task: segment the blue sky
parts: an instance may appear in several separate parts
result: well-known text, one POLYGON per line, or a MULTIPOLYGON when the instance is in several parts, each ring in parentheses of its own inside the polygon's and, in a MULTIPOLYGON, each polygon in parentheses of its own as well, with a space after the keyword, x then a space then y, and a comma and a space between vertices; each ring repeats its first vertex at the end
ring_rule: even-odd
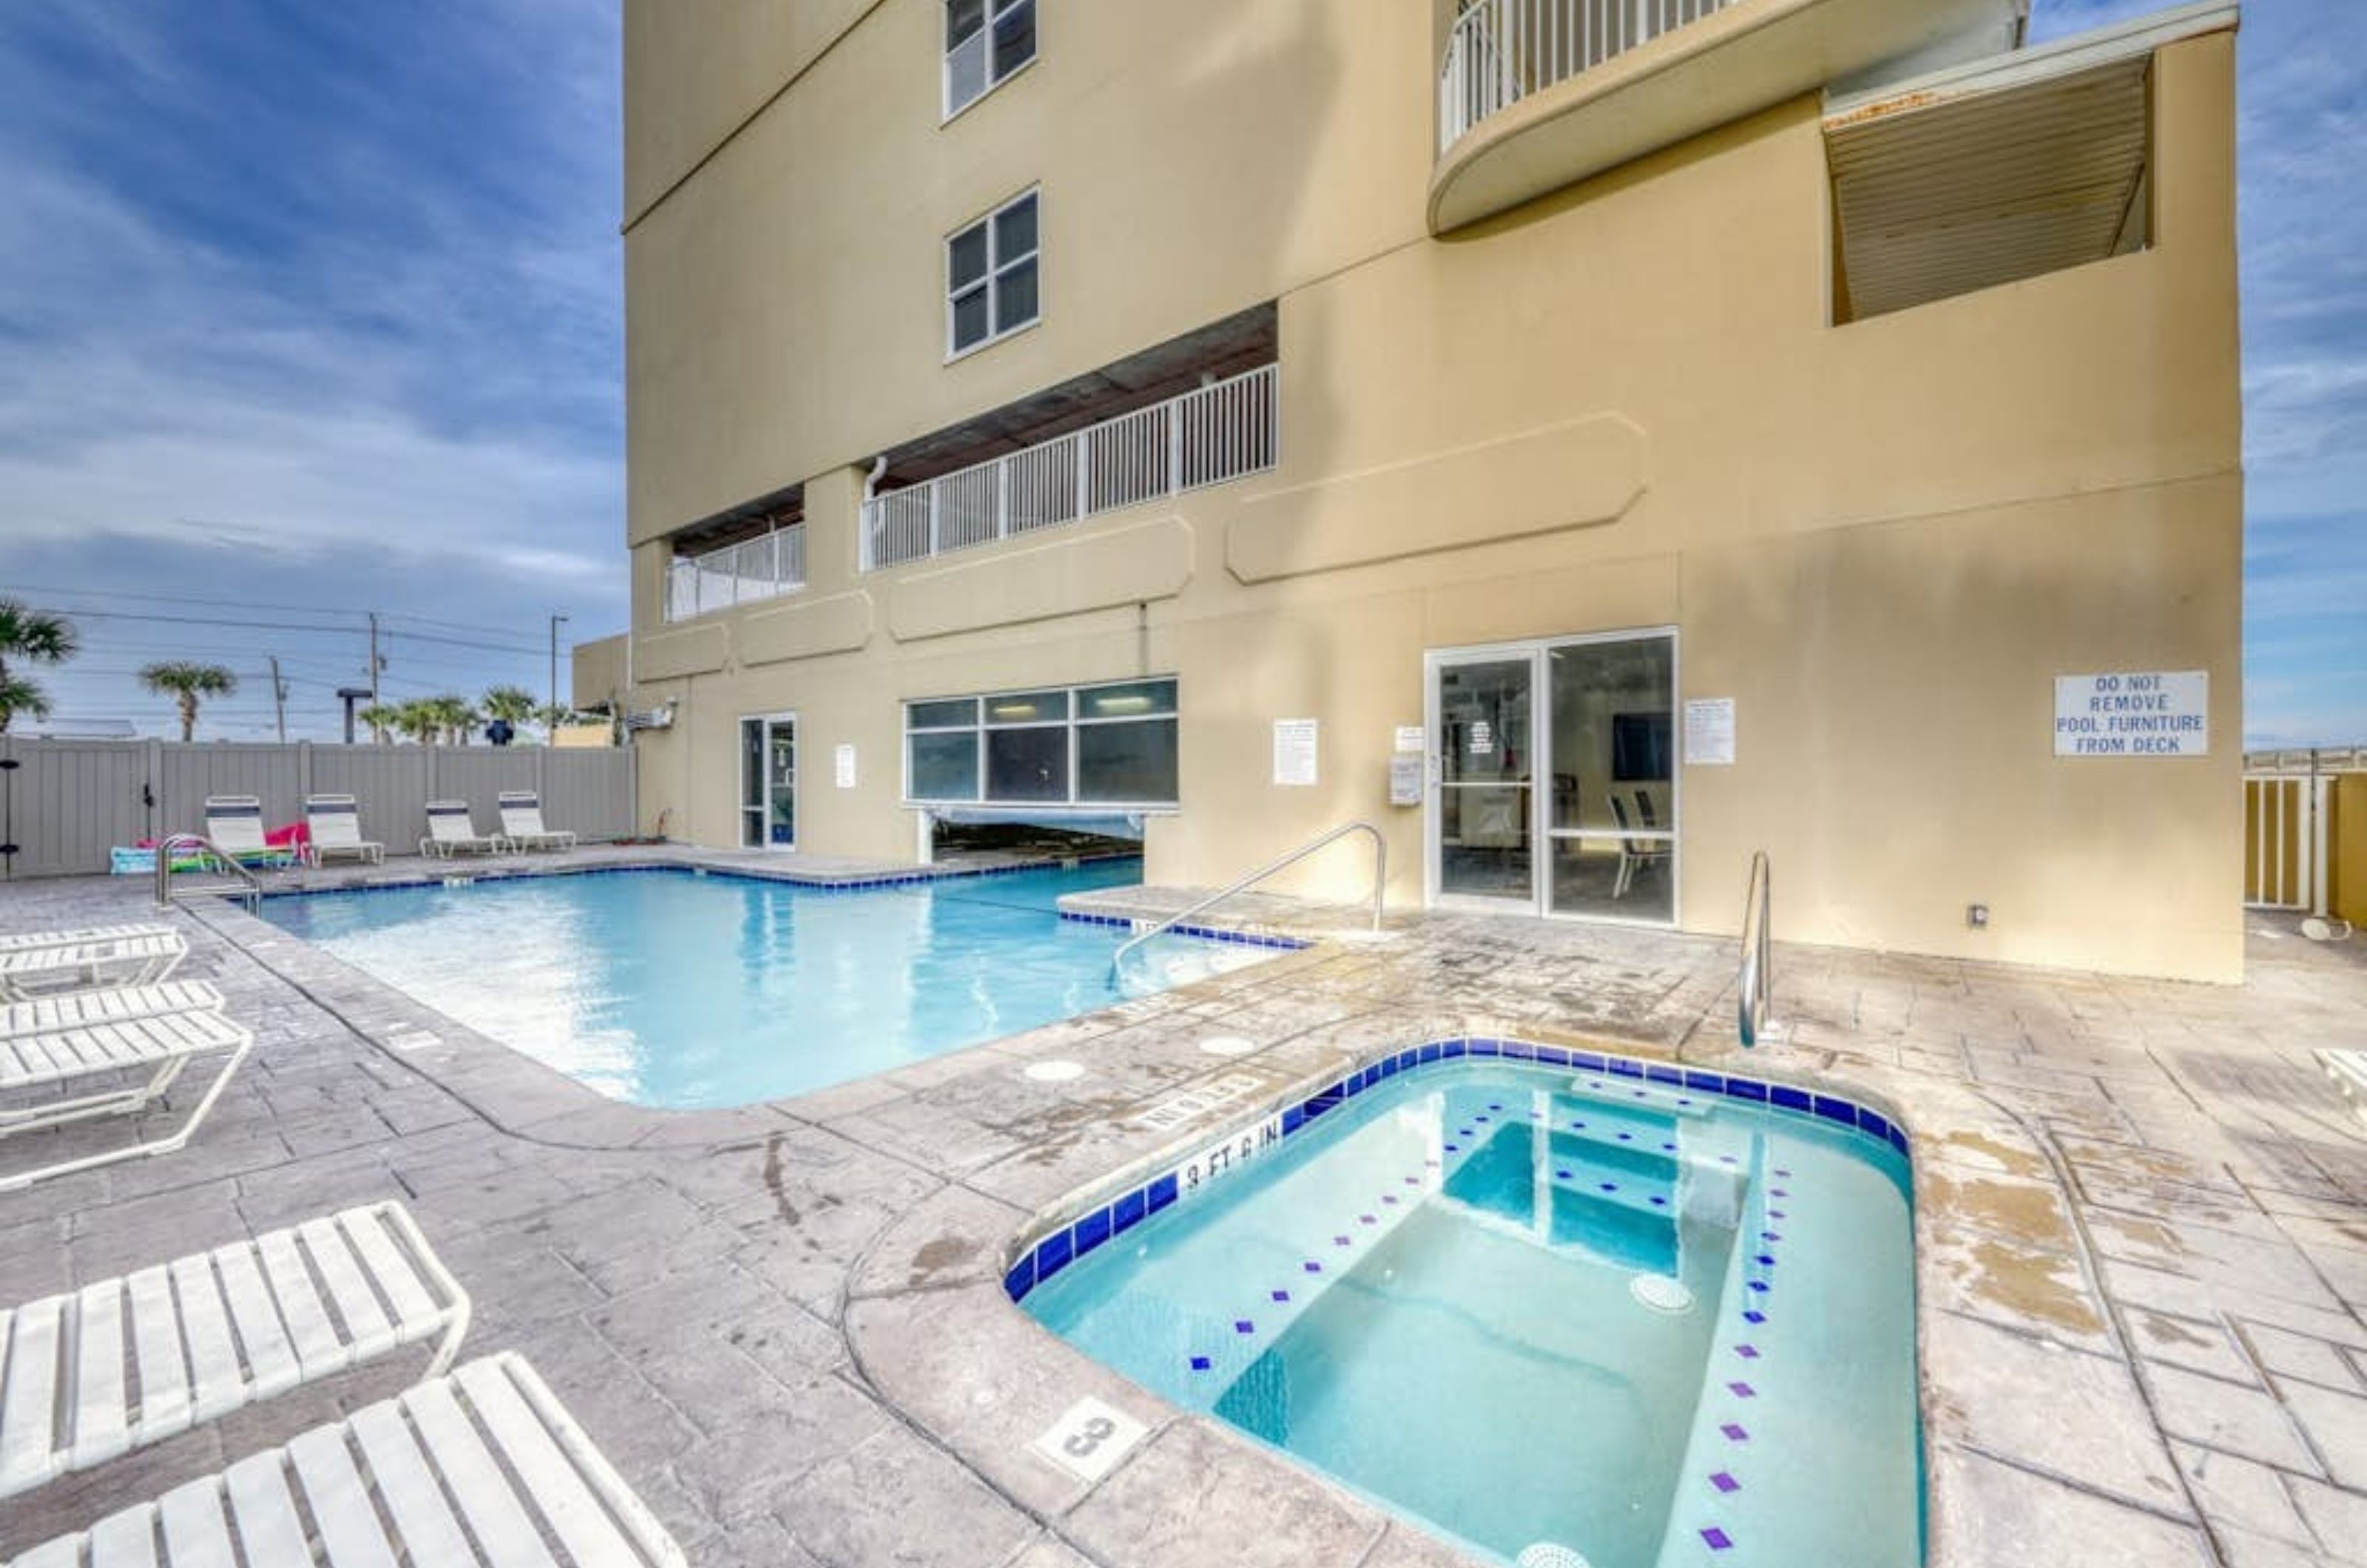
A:
MULTIPOLYGON (((273 724, 266 656, 287 667, 291 734, 334 734, 334 688, 365 678, 364 610, 385 615, 388 694, 399 698, 510 681, 542 689, 549 614, 583 637, 622 629, 624 593, 617 57, 620 0, 417 0, 352 6, 274 0, 17 0, 0 10, 0 164, 10 171, 10 200, 0 204, 0 588, 74 615, 86 652, 48 679, 64 716, 128 717, 162 730, 170 704, 139 693, 130 671, 160 656, 218 659, 249 679, 210 711, 206 734, 265 735, 273 724)), ((2247 736, 2254 744, 2367 741, 2367 193, 2356 173, 2367 138, 2367 5, 2354 0, 2258 0, 2245 21, 2241 119, 2248 473, 2247 736)), ((2037 0, 2034 34, 2049 38, 2158 8, 2153 0, 2037 0)))

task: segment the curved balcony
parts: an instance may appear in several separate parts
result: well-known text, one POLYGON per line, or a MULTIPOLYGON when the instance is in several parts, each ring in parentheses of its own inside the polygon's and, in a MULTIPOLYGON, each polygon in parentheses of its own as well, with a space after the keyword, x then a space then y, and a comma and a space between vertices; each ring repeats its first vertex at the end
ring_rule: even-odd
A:
POLYGON ((1449 30, 1438 82, 1440 153, 1429 194, 1430 229, 1441 234, 1802 94, 1999 52, 2017 45, 2028 0, 1475 0, 1449 30))

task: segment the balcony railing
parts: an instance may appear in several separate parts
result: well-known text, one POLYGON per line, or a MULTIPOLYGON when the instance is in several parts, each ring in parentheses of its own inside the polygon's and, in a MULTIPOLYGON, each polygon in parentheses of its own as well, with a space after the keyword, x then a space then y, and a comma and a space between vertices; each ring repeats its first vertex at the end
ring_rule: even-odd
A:
POLYGON ((776 597, 801 589, 806 582, 805 525, 801 523, 782 527, 753 539, 693 557, 678 558, 670 564, 664 617, 672 623, 745 604, 776 597))
POLYGON ((1269 365, 1035 446, 869 500, 861 510, 861 566, 871 570, 983 545, 1274 468, 1277 454, 1276 367, 1269 365))
POLYGON ((1524 98, 1578 75, 1673 29, 1716 14, 1738 0, 1478 0, 1456 19, 1449 35, 1440 76, 1440 150, 1443 154, 1478 124, 1524 98))

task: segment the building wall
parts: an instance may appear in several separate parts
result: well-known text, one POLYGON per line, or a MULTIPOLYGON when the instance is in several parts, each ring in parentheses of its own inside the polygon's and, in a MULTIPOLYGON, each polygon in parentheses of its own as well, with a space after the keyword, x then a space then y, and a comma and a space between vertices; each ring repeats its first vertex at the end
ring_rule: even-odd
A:
MULTIPOLYGON (((899 803, 901 699, 1172 671, 1183 681, 1182 813, 1150 826, 1152 878, 1212 884, 1342 819, 1370 816, 1389 830, 1394 902, 1421 899, 1421 813, 1386 804, 1393 728, 1421 722, 1424 649, 1627 627, 1677 627, 1682 697, 1736 698, 1739 765, 1683 770, 1680 909, 1687 930, 1733 931, 1751 851, 1771 852, 1784 938, 2221 979, 2240 974, 2240 437, 2233 220, 2233 37, 2179 43, 2157 57, 2157 246, 2149 251, 1848 326, 1830 325, 1831 220, 1817 103, 1795 101, 1437 242, 1425 234, 1433 17, 1359 0, 1050 8, 1039 63, 939 130, 933 3, 885 0, 628 232, 637 704, 678 697, 675 728, 640 736, 645 824, 669 807, 675 837, 731 841, 740 716, 794 709, 801 719, 804 848, 909 857, 915 829, 899 803), (1016 543, 866 575, 854 570, 859 465, 881 449, 1269 298, 1279 301, 1282 463, 1275 472, 1016 543), (810 585, 794 599, 666 628, 656 618, 667 533, 719 508, 803 479, 810 585), (1042 182, 1047 311, 1041 327, 943 367, 942 236, 1002 197, 1042 182), (2214 753, 2206 759, 2059 761, 2051 752, 2055 675, 2150 668, 2210 671, 2214 753), (1271 722, 1323 719, 1320 785, 1270 784, 1271 722), (837 744, 857 747, 857 786, 832 784, 837 744)), ((628 33, 633 139, 657 142, 643 85, 647 17, 628 33)), ((1365 873, 1344 851, 1303 876, 1307 891, 1352 892, 1365 873)))

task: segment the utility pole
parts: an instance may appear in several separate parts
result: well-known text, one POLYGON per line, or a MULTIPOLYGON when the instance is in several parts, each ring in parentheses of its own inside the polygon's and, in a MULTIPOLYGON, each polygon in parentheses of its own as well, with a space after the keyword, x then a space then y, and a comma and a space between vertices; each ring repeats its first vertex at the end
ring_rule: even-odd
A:
POLYGON ((281 743, 286 743, 285 704, 289 690, 281 676, 278 657, 271 654, 269 660, 277 739, 281 743))
POLYGON ((379 652, 379 615, 371 611, 368 615, 369 626, 369 660, 368 670, 370 704, 375 707, 379 702, 379 674, 383 663, 379 652))
POLYGON ((556 716, 560 707, 558 680, 558 637, 560 626, 571 618, 563 614, 552 614, 549 618, 549 713, 546 724, 546 745, 550 744, 555 738, 556 716))

